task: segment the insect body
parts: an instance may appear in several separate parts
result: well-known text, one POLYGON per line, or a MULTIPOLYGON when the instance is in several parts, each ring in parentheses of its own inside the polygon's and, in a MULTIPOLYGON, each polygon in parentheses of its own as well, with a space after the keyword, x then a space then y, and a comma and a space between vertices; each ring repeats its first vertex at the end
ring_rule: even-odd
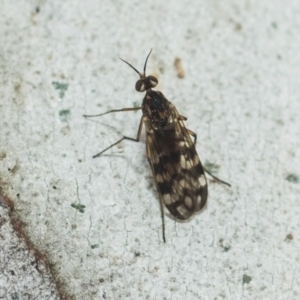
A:
POLYGON ((158 191, 160 203, 163 228, 163 239, 165 243, 164 206, 166 207, 174 218, 178 220, 187 220, 195 213, 201 210, 206 204, 208 192, 205 171, 217 180, 228 185, 229 184, 218 179, 208 172, 202 165, 195 149, 196 139, 196 134, 186 128, 183 121, 188 120, 184 116, 180 115, 173 104, 167 100, 161 92, 152 89, 157 85, 158 81, 156 77, 152 76, 146 76, 146 69, 147 61, 151 53, 151 50, 146 59, 143 73, 139 72, 127 62, 121 59, 138 73, 140 77, 136 84, 136 90, 140 92, 146 92, 141 107, 112 110, 99 115, 84 115, 87 117, 92 117, 114 112, 136 110, 142 109, 143 114, 140 123, 136 139, 128 137, 124 137, 93 157, 96 157, 120 142, 125 139, 139 142, 142 128, 145 124, 146 132, 146 150, 147 158, 150 164, 156 186, 158 191), (194 142, 190 137, 194 137, 194 142))

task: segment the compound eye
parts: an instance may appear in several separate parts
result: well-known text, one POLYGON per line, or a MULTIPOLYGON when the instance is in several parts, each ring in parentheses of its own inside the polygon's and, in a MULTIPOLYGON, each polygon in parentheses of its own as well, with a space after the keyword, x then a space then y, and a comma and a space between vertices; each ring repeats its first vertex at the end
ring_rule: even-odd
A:
POLYGON ((152 88, 154 88, 158 83, 158 79, 156 77, 152 76, 148 76, 148 78, 146 79, 148 79, 150 83, 152 88))
POLYGON ((136 83, 135 87, 138 92, 143 92, 145 91, 145 87, 144 80, 138 80, 136 83))

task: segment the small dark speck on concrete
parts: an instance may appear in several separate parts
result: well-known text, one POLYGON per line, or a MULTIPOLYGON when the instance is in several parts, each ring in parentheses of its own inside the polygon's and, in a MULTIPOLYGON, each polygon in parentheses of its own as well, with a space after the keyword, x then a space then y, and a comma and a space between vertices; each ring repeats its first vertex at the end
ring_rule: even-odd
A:
POLYGON ((299 183, 299 177, 295 174, 289 174, 285 179, 290 182, 295 183, 299 183))
POLYGON ((242 30, 242 26, 240 22, 239 24, 238 21, 235 25, 235 30, 238 31, 242 30))
POLYGON ((243 284, 249 284, 251 281, 252 279, 253 278, 245 274, 243 276, 243 284))
POLYGON ((293 236, 290 232, 290 234, 287 234, 286 239, 284 240, 289 241, 293 240, 293 236))
POLYGON ((65 93, 67 90, 69 85, 67 83, 53 82, 52 83, 52 84, 56 90, 59 90, 59 96, 61 99, 64 98, 65 93))
POLYGON ((70 110, 68 109, 63 110, 59 111, 59 115, 61 122, 67 122, 69 120, 70 116, 70 110))
POLYGON ((71 207, 76 209, 77 210, 81 213, 85 213, 84 212, 85 205, 72 203, 71 206, 71 207))
POLYGON ((228 252, 231 248, 230 246, 225 246, 223 247, 224 251, 224 252, 228 252))
POLYGON ((19 300, 20 299, 17 292, 13 292, 15 293, 10 294, 12 300, 19 300))
POLYGON ((223 248, 224 252, 228 252, 231 248, 231 246, 227 244, 228 245, 224 245, 224 240, 221 238, 219 241, 220 246, 223 248))

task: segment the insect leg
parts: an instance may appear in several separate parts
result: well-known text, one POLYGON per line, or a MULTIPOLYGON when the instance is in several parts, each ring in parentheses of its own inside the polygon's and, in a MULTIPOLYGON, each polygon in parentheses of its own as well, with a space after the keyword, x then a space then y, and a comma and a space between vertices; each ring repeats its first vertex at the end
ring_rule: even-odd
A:
POLYGON ((164 243, 166 243, 165 232, 165 228, 164 213, 164 208, 163 203, 161 197, 161 196, 159 197, 160 201, 161 214, 162 222, 162 231, 163 239, 164 243))
MULTIPOLYGON (((230 187, 232 186, 228 183, 220 179, 213 175, 203 166, 204 171, 208 174, 213 178, 219 182, 229 186, 230 187)), ((193 132, 191 130, 187 129, 188 133, 192 136, 194 137, 194 143, 196 146, 197 135, 193 132)))
POLYGON ((140 110, 143 107, 132 107, 134 108, 130 108, 114 109, 101 114, 93 115, 82 115, 85 117, 96 117, 111 113, 116 112, 132 111, 140 110))
POLYGON ((124 137, 119 140, 103 150, 99 153, 93 156, 93 158, 95 158, 99 156, 109 149, 116 145, 122 141, 126 139, 127 140, 136 141, 134 142, 139 142, 141 134, 142 128, 144 122, 144 118, 146 117, 142 116, 141 119, 139 126, 138 132, 137 134, 137 138, 133 138, 124 136, 124 137))
POLYGON ((204 171, 210 175, 210 176, 216 180, 221 183, 229 186, 230 187, 232 186, 228 183, 220 179, 213 175, 204 167, 203 166, 204 171))

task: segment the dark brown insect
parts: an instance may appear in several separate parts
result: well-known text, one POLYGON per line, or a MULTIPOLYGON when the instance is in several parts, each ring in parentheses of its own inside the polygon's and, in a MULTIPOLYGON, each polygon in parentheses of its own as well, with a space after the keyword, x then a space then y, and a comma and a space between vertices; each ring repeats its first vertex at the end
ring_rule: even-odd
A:
POLYGON ((141 107, 117 109, 96 115, 83 115, 86 117, 92 117, 101 116, 113 112, 142 110, 143 113, 136 138, 127 137, 125 136, 93 157, 99 156, 103 153, 123 140, 139 141, 141 136, 142 126, 145 125, 146 131, 146 150, 147 158, 150 164, 158 192, 160 201, 163 232, 163 240, 166 241, 165 236, 164 207, 165 205, 173 217, 178 220, 186 220, 205 206, 208 194, 207 183, 204 171, 210 175, 215 179, 229 186, 229 184, 215 177, 203 167, 201 163, 195 148, 197 135, 185 127, 184 122, 187 118, 179 114, 174 105, 166 99, 161 92, 152 90, 158 83, 157 77, 151 76, 146 76, 146 68, 147 62, 152 50, 151 50, 146 59, 143 73, 138 72, 132 65, 122 59, 127 64, 139 74, 140 78, 136 83, 135 87, 138 92, 146 92, 141 107), (194 142, 190 137, 194 137, 194 142))

